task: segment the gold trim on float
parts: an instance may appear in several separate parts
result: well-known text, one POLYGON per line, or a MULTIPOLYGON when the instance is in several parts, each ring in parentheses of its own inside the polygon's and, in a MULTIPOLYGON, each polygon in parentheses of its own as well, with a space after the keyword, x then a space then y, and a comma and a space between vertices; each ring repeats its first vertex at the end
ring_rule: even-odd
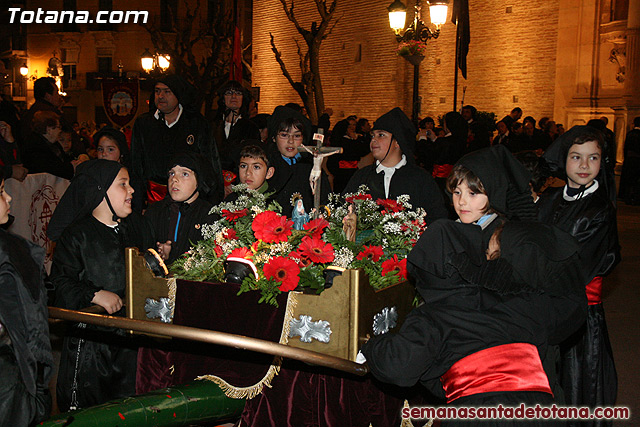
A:
MULTIPOLYGON (((276 356, 264 377, 257 383, 251 386, 245 387, 237 387, 230 384, 220 377, 212 375, 205 375, 197 377, 196 380, 208 380, 217 384, 223 391, 227 397, 238 399, 251 399, 260 394, 265 386, 270 388, 272 379, 279 373, 282 362, 282 357, 276 356)), ((296 292, 289 292, 283 325, 280 338, 279 343, 286 345, 288 341, 290 329, 290 324, 293 317, 293 313, 298 301, 296 292)))

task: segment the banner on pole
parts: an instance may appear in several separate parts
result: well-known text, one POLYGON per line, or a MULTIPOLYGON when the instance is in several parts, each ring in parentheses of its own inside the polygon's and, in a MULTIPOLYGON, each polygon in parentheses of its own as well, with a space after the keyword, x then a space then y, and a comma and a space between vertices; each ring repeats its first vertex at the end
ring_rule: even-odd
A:
POLYGON ((103 94, 103 103, 105 111, 110 120, 120 127, 124 127, 128 123, 135 117, 138 107, 138 80, 131 81, 103 80, 102 84, 103 94))

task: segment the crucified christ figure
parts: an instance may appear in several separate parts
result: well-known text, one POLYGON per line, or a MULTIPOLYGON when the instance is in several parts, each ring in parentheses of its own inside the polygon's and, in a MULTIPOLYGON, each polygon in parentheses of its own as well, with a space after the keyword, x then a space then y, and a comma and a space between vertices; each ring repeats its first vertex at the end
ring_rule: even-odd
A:
POLYGON ((322 147, 322 150, 330 149, 332 151, 319 153, 315 147, 310 147, 302 145, 301 148, 308 152, 314 156, 313 161, 313 167, 309 177, 309 180, 312 192, 315 196, 317 184, 321 175, 321 170, 322 162, 324 158, 334 154, 343 152, 341 147, 322 147))
POLYGON ((313 155, 313 167, 309 177, 309 181, 312 192, 314 196, 314 205, 315 211, 314 220, 320 210, 319 207, 320 203, 321 185, 321 181, 322 163, 325 157, 338 153, 342 153, 342 147, 322 147, 324 136, 322 133, 317 133, 312 137, 316 142, 316 146, 308 146, 302 145, 298 147, 298 151, 301 152, 305 151, 313 155))

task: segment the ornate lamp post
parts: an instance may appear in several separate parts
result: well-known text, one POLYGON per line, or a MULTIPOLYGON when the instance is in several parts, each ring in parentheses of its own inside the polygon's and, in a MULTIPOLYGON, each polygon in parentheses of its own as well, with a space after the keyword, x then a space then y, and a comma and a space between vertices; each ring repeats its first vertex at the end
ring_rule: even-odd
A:
POLYGON ((421 19, 420 13, 421 9, 420 0, 416 0, 413 22, 405 30, 406 14, 406 6, 399 0, 395 0, 388 8, 390 26, 396 35, 396 39, 399 44, 398 50, 398 54, 402 56, 414 66, 413 92, 412 120, 415 124, 418 120, 418 115, 420 107, 419 96, 419 66, 424 58, 424 54, 426 47, 426 42, 430 39, 436 39, 440 33, 440 26, 446 22, 448 7, 448 0, 436 0, 428 1, 430 12, 431 23, 435 26, 435 30, 431 30, 421 19))

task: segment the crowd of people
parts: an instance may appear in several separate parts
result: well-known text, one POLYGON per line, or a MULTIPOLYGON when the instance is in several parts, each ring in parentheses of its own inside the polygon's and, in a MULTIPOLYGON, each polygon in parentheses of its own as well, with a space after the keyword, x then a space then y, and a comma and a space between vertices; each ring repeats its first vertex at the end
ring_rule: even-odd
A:
MULTIPOLYGON (((266 194, 281 205, 283 214, 300 222, 319 201, 326 204, 329 192, 352 193, 364 184, 374 199, 393 199, 407 193, 413 206, 425 209, 428 228, 408 257, 409 271, 424 302, 414 310, 397 333, 374 337, 361 348, 374 376, 383 382, 409 387, 421 382, 437 398, 449 403, 472 405, 556 403, 595 407, 615 404, 617 378, 601 300, 602 280, 620 260, 616 226, 615 139, 603 118, 567 130, 546 116, 537 121, 517 107, 495 124, 481 120, 471 104, 444 115, 438 122, 427 116, 416 127, 399 107, 391 110, 372 122, 352 115, 330 127, 330 109, 313 125, 298 104, 279 105, 270 115, 259 114, 248 90, 233 80, 219 89, 218 110, 207 118, 199 113, 195 88, 179 75, 169 75, 156 82, 149 111, 136 118, 132 130, 103 126, 92 135, 67 125, 60 109, 63 102, 53 79, 41 78, 34 83, 35 104, 21 116, 0 120, 0 155, 5 179, 24 180, 28 173, 46 172, 72 181, 50 220, 46 234, 56 243, 51 274, 54 306, 77 310, 95 303, 111 315, 124 315, 124 247, 153 248, 170 264, 202 238, 199 225, 217 221, 209 212, 214 204, 235 199, 234 183, 266 194), (341 149, 329 155, 314 150, 316 133, 325 134, 325 145, 341 149), (565 184, 548 186, 552 176, 565 184)), ((0 298, 0 367, 11 374, 0 389, 0 418, 16 420, 14 425, 30 425, 47 417, 50 403, 47 388, 53 366, 46 325, 45 275, 39 248, 4 230, 0 234, 4 294, 0 298)), ((120 330, 76 324, 65 338, 58 375, 57 403, 60 410, 83 408, 135 394, 136 343, 120 330)), ((627 142, 619 196, 632 205, 639 202, 640 118, 636 118, 627 142)), ((10 224, 10 197, 1 189, 0 224, 10 224)), ((253 399, 251 415, 260 421, 259 398, 253 399)), ((241 425, 260 425, 243 419, 241 425)))

